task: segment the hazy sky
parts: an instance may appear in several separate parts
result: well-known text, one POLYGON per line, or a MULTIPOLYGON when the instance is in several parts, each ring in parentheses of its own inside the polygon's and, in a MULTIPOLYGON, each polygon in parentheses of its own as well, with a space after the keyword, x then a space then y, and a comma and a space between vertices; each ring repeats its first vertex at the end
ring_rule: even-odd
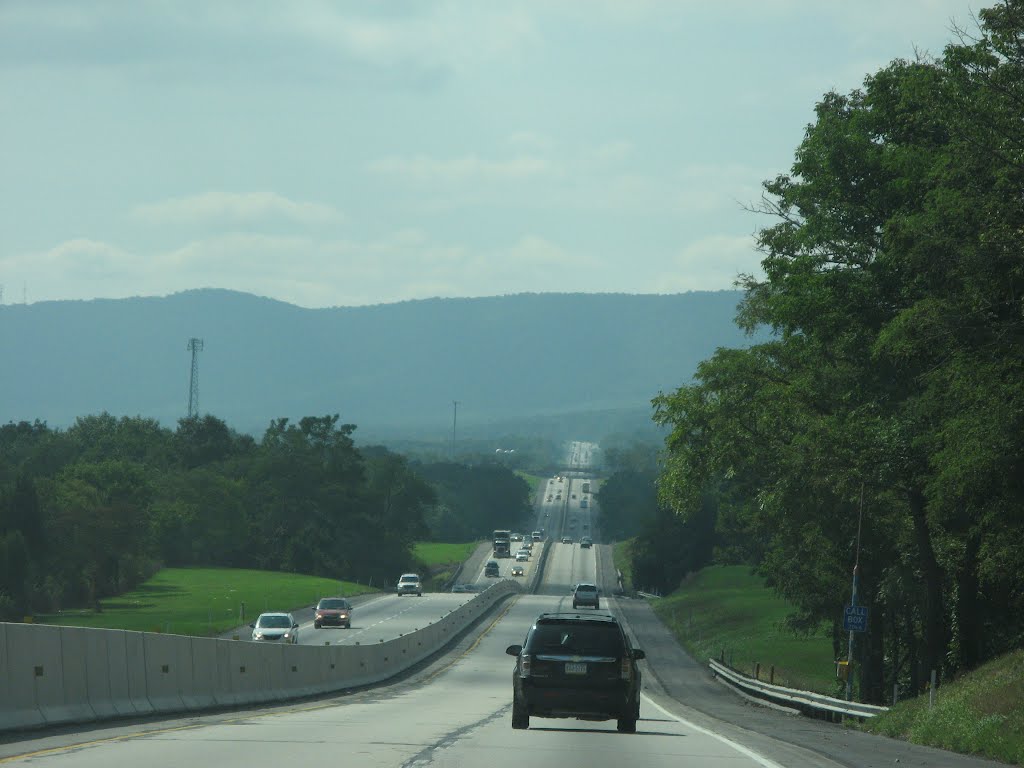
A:
POLYGON ((761 181, 787 169, 817 101, 828 89, 847 91, 894 58, 912 58, 916 49, 938 54, 951 38, 951 25, 973 26, 968 0, 694 0, 401 2, 0 0, 0 278, 6 302, 158 295, 199 287, 232 288, 311 307, 368 304, 418 298, 558 291, 656 293, 731 287, 736 274, 758 269, 752 234, 769 221, 742 208, 759 198, 761 181))

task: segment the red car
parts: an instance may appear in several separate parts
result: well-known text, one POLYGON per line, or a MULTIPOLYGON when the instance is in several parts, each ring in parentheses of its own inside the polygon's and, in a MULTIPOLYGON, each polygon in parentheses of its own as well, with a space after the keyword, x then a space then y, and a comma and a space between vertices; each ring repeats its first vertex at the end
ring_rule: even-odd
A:
POLYGON ((341 626, 347 628, 351 628, 351 619, 352 607, 345 598, 330 597, 332 598, 322 598, 314 608, 314 628, 319 629, 325 625, 341 626))

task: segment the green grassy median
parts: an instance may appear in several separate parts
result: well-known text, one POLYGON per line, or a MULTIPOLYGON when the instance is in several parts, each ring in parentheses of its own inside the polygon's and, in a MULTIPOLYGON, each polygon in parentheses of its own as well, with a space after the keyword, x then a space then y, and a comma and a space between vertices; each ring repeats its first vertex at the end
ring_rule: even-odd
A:
POLYGON ((369 586, 297 574, 239 569, 209 568, 165 568, 131 592, 101 601, 102 611, 78 610, 35 617, 37 623, 160 632, 201 636, 220 635, 239 625, 241 606, 245 603, 245 623, 264 611, 286 611, 311 606, 322 596, 333 595, 351 596, 373 591, 369 586))

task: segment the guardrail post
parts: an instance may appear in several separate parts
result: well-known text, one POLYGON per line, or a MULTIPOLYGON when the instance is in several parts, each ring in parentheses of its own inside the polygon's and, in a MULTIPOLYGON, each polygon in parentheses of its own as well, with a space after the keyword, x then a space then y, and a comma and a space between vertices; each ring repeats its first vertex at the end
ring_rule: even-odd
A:
POLYGON ((770 684, 774 684, 774 679, 775 669, 774 664, 770 666, 769 678, 769 682, 770 684))
POLYGON ((761 666, 759 662, 754 662, 754 672, 753 677, 757 680, 759 680, 761 666))
POLYGON ((936 683, 937 674, 935 669, 932 669, 930 675, 929 698, 929 708, 932 708, 934 706, 936 683))

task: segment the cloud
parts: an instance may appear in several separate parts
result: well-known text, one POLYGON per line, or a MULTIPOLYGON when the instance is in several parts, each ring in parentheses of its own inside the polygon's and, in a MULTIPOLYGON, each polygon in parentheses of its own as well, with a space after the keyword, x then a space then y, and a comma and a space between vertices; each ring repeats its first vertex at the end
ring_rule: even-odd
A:
POLYGON ((270 192, 236 193, 211 191, 205 193, 184 197, 172 198, 158 202, 137 206, 133 213, 139 218, 153 222, 202 222, 215 221, 232 222, 264 220, 269 217, 278 218, 304 224, 328 222, 338 220, 341 216, 333 207, 320 203, 295 201, 270 192))
POLYGON ((396 177, 418 183, 452 183, 484 181, 513 181, 535 178, 551 174, 554 170, 548 160, 532 155, 522 155, 504 160, 489 160, 473 154, 447 159, 434 158, 426 155, 385 157, 371 164, 370 169, 379 174, 396 177))
POLYGON ((538 37, 529 10, 474 3, 339 4, 322 0, 295 0, 285 3, 263 0, 233 3, 168 4, 157 0, 134 0, 130 3, 66 0, 39 3, 34 0, 6 0, 0 4, 0 60, 14 66, 78 69, 95 67, 116 70, 128 77, 147 77, 155 73, 202 83, 233 72, 251 78, 256 71, 264 78, 300 75, 339 79, 349 78, 354 69, 378 83, 413 84, 436 79, 439 72, 474 69, 499 59, 516 60, 538 37))
POLYGON ((489 249, 471 249, 457 243, 439 242, 421 229, 401 229, 367 241, 235 232, 208 238, 196 239, 170 249, 151 252, 137 251, 98 241, 80 239, 65 241, 48 250, 0 258, 0 273, 22 276, 34 297, 48 300, 157 295, 199 287, 220 287, 274 297, 306 307, 353 306, 441 296, 482 296, 543 290, 616 290, 619 285, 595 258, 568 250, 552 241, 530 233, 489 249))
POLYGON ((720 289, 734 282, 740 273, 762 275, 760 264, 762 256, 756 249, 754 236, 712 235, 686 245, 674 257, 672 270, 657 276, 652 289, 660 294, 694 290, 720 289))

